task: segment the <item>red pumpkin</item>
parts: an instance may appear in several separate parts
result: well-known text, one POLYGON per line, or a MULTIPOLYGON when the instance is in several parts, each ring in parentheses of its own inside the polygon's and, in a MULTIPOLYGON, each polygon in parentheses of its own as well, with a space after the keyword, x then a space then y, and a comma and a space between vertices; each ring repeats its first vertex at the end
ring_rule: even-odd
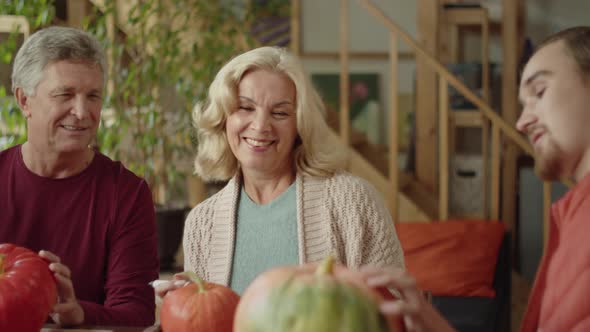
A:
POLYGON ((381 293, 367 286, 358 272, 350 270, 342 266, 334 266, 333 260, 330 256, 321 265, 311 264, 275 268, 262 274, 246 289, 238 306, 234 323, 234 332, 301 332, 305 331, 324 332, 332 331, 351 332, 361 331, 368 332, 404 332, 402 320, 386 318, 379 312, 378 307, 383 300, 381 293))
POLYGON ((38 332, 47 318, 57 300, 56 285, 53 273, 49 270, 47 262, 31 250, 10 244, 0 244, 0 331, 27 332, 38 332))
POLYGON ((195 332, 204 331, 231 332, 234 314, 240 298, 236 293, 229 288, 218 284, 206 282, 199 278, 193 273, 186 273, 194 283, 167 293, 164 298, 160 315, 160 321, 161 327, 164 332, 195 332))

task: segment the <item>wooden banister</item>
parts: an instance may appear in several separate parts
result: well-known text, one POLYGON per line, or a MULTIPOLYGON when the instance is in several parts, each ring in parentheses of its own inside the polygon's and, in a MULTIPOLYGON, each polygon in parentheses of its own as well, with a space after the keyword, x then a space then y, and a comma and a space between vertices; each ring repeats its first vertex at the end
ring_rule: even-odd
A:
POLYGON ((301 55, 301 46, 300 23, 300 19, 301 5, 300 0, 292 0, 291 3, 291 43, 290 41, 291 50, 293 53, 299 56, 301 55))
POLYGON ((490 186, 490 159, 489 150, 490 134, 489 121, 483 118, 481 127, 482 131, 482 151, 483 167, 482 171, 483 177, 483 215, 484 219, 488 220, 490 216, 490 205, 489 198, 491 197, 489 192, 490 186))
POLYGON ((530 155, 534 155, 532 148, 526 139, 514 129, 511 125, 507 123, 497 114, 493 110, 485 101, 475 94, 462 82, 458 79, 442 64, 438 60, 422 47, 406 32, 398 25, 388 18, 384 12, 377 7, 369 0, 358 0, 366 9, 370 13, 391 31, 395 31, 402 40, 419 56, 443 78, 452 86, 479 109, 486 118, 490 120, 493 126, 497 126, 500 130, 518 146, 523 150, 530 155))
POLYGON ((447 220, 449 216, 449 135, 449 100, 448 83, 445 78, 439 75, 439 159, 439 171, 441 175, 439 181, 439 220, 447 220))
POLYGON ((491 173, 491 220, 498 220, 500 215, 500 210, 499 212, 500 204, 500 166, 501 160, 500 156, 501 142, 500 131, 498 126, 492 125, 492 146, 491 150, 492 155, 491 160, 492 160, 491 173))

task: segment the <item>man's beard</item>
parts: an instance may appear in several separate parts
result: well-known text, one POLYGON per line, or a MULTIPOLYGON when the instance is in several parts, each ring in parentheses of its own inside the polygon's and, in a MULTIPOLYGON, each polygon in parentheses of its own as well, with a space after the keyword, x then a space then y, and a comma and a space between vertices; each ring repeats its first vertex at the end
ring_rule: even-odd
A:
POLYGON ((543 153, 536 153, 535 160, 535 170, 537 175, 541 178, 546 181, 553 181, 558 180, 564 175, 563 172, 564 153, 553 141, 549 140, 547 143, 543 153))

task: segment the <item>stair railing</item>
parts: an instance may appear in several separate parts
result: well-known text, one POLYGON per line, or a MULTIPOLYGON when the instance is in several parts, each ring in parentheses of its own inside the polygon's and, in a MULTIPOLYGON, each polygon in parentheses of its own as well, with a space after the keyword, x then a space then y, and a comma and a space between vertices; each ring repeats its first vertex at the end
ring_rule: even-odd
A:
MULTIPOLYGON (((477 110, 481 113, 485 126, 491 124, 491 200, 489 216, 492 220, 499 220, 500 198, 500 170, 502 143, 504 137, 507 143, 514 144, 530 156, 534 156, 534 152, 528 141, 500 116, 481 98, 474 93, 461 81, 405 31, 369 0, 358 0, 360 4, 390 32, 391 100, 391 112, 388 125, 390 134, 389 143, 390 179, 392 188, 397 192, 399 191, 396 175, 398 167, 397 160, 398 146, 397 135, 398 93, 397 89, 398 53, 400 39, 428 66, 436 73, 438 78, 439 108, 439 174, 441 174, 439 183, 438 212, 440 221, 449 219, 449 121, 450 117, 449 100, 449 86, 453 87, 466 99, 476 106, 477 110)), ((544 204, 545 218, 547 221, 550 202, 550 183, 545 182, 544 187, 544 204)), ((340 53, 341 59, 346 57, 347 45, 341 45, 340 53)), ((397 217, 397 205, 394 201, 392 205, 392 216, 397 217)), ((345 11, 348 6, 348 1, 341 0, 341 11, 345 11)), ((341 69, 341 75, 348 75, 346 62, 341 69)), ((346 25, 341 23, 340 34, 347 34, 346 25)), ((342 114, 341 117, 348 119, 348 114, 342 114)), ((563 180, 568 185, 572 185, 571 181, 563 180)), ((348 111, 345 107, 340 111, 348 111)))

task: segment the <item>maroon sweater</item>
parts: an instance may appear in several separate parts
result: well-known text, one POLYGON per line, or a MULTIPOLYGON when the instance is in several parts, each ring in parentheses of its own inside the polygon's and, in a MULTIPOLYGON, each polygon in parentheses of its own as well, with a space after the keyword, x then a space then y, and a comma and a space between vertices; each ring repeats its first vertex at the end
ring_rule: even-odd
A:
POLYGON ((158 278, 158 265, 154 206, 149 188, 146 182, 129 171, 120 162, 114 162, 98 152, 89 167, 76 176, 60 179, 44 178, 33 173, 24 165, 20 145, 0 152, 0 243, 13 243, 37 251, 42 249, 50 251, 59 256, 62 262, 71 269, 71 276, 77 297, 85 312, 85 324, 146 326, 153 324, 155 306, 154 293, 148 282, 158 278))

